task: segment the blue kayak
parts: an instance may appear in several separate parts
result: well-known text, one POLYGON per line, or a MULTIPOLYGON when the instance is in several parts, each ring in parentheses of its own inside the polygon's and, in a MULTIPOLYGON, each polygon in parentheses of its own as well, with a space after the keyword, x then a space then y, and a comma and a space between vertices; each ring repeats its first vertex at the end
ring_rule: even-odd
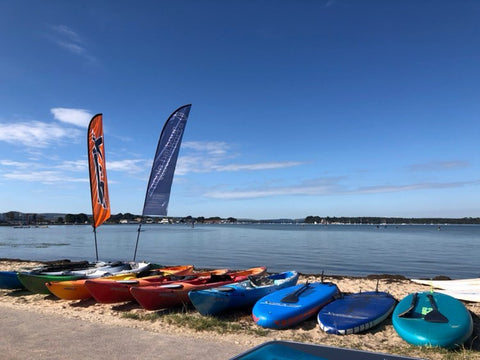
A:
POLYGON ((317 321, 321 329, 328 333, 342 335, 346 335, 365 331, 383 322, 391 313, 396 305, 396 301, 389 293, 373 291, 351 294, 346 294, 330 303, 320 310, 317 317, 317 321))
POLYGON ((19 289, 24 288, 24 287, 18 278, 17 273, 16 271, 0 271, 0 288, 3 289, 19 289))
POLYGON ((338 295, 339 291, 336 285, 331 283, 306 283, 279 290, 263 297, 254 306, 252 312, 252 317, 257 324, 263 327, 278 329, 290 327, 295 325, 315 315, 324 306, 333 300, 336 295, 338 295))
POLYGON ((407 342, 414 345, 454 348, 459 346, 465 342, 471 335, 473 331, 473 322, 470 313, 462 303, 456 299, 447 295, 434 292, 422 292, 411 294, 402 299, 396 307, 393 313, 392 318, 393 325, 398 334, 407 342))
POLYGON ((297 271, 288 271, 280 273, 263 276, 255 276, 251 277, 247 280, 215 288, 194 291, 190 291, 188 295, 192 303, 199 312, 203 315, 214 315, 227 310, 244 307, 253 306, 257 300, 273 292, 284 288, 293 286, 297 283, 299 275, 297 271))

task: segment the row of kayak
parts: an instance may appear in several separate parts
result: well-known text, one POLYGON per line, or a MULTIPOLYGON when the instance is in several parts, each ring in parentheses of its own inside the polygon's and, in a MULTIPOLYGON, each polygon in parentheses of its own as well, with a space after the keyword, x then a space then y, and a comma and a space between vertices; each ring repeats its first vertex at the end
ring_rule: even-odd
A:
MULTIPOLYGON (((71 273, 81 269, 69 269, 60 274, 54 271, 43 271, 33 270, 15 273, 19 282, 31 292, 50 293, 65 300, 80 300, 92 297, 99 303, 113 303, 129 301, 137 301, 145 310, 157 310, 190 303, 203 315, 215 315, 236 309, 250 307, 253 319, 257 325, 268 328, 281 329, 294 326, 315 315, 320 328, 329 334, 350 334, 365 331, 381 323, 391 315, 394 328, 403 339, 414 345, 425 345, 451 348, 463 344, 473 333, 473 323, 471 315, 462 303, 453 297, 433 291, 410 294, 399 302, 386 292, 373 291, 344 295, 334 283, 318 282, 297 284, 299 275, 295 270, 267 275, 265 266, 238 271, 223 269, 200 272, 194 271, 193 265, 153 268, 148 264, 130 264, 109 277, 105 266, 123 266, 127 264, 113 264, 97 266, 96 273, 90 269, 88 273, 71 273), (78 276, 82 277, 58 281, 63 276, 78 276), (103 271, 104 276, 96 276, 103 271)), ((1 281, 5 272, 0 272, 0 286, 6 285, 1 281)))

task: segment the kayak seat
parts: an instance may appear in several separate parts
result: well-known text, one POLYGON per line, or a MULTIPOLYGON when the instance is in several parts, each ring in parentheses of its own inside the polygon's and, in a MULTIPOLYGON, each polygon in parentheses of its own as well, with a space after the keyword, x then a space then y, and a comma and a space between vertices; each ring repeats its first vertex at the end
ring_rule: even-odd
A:
POLYGON ((248 278, 254 287, 259 287, 263 286, 270 285, 274 284, 274 280, 271 279, 267 276, 248 276, 248 278))
POLYGON ((226 274, 222 275, 212 274, 208 282, 210 283, 226 281, 232 280, 232 277, 226 274))

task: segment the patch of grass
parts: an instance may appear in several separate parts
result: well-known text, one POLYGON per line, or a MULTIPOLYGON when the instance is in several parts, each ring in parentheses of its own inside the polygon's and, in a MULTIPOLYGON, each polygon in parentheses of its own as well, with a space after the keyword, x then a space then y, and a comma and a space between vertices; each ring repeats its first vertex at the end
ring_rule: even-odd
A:
POLYGON ((121 314, 122 319, 123 318, 130 319, 142 321, 149 321, 153 322, 157 320, 161 317, 157 312, 142 314, 135 312, 130 312, 132 311, 129 312, 125 312, 121 314))
POLYGON ((162 312, 158 312, 140 313, 131 311, 122 313, 123 318, 131 319, 141 321, 152 321, 150 322, 161 321, 173 325, 181 327, 185 327, 199 332, 204 331, 212 331, 220 334, 231 333, 239 333, 260 336, 266 336, 270 331, 260 327, 254 326, 241 317, 225 317, 203 316, 196 312, 191 312, 184 308, 180 310, 170 310, 162 312))
POLYGON ((463 347, 457 349, 451 350, 438 347, 418 346, 411 345, 407 344, 407 345, 400 347, 393 347, 390 349, 392 353, 400 355, 409 356, 415 356, 427 359, 434 357, 438 358, 440 355, 442 360, 477 360, 480 358, 478 352, 471 350, 467 349, 463 347))

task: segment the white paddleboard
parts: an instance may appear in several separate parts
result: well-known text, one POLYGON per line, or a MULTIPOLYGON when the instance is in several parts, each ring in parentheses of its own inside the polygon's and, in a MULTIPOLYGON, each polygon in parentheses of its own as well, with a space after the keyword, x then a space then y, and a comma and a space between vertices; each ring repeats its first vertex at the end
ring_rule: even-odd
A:
POLYGON ((456 289, 446 290, 436 290, 436 292, 442 293, 448 295, 449 295, 459 300, 471 302, 480 302, 480 287, 476 287, 478 288, 465 289, 461 289, 455 290, 456 289))
POLYGON ((480 288, 480 278, 471 278, 469 279, 447 280, 433 280, 411 279, 412 283, 413 282, 424 285, 431 286, 435 288, 443 289, 447 290, 448 289, 463 289, 467 288, 474 287, 480 288))

